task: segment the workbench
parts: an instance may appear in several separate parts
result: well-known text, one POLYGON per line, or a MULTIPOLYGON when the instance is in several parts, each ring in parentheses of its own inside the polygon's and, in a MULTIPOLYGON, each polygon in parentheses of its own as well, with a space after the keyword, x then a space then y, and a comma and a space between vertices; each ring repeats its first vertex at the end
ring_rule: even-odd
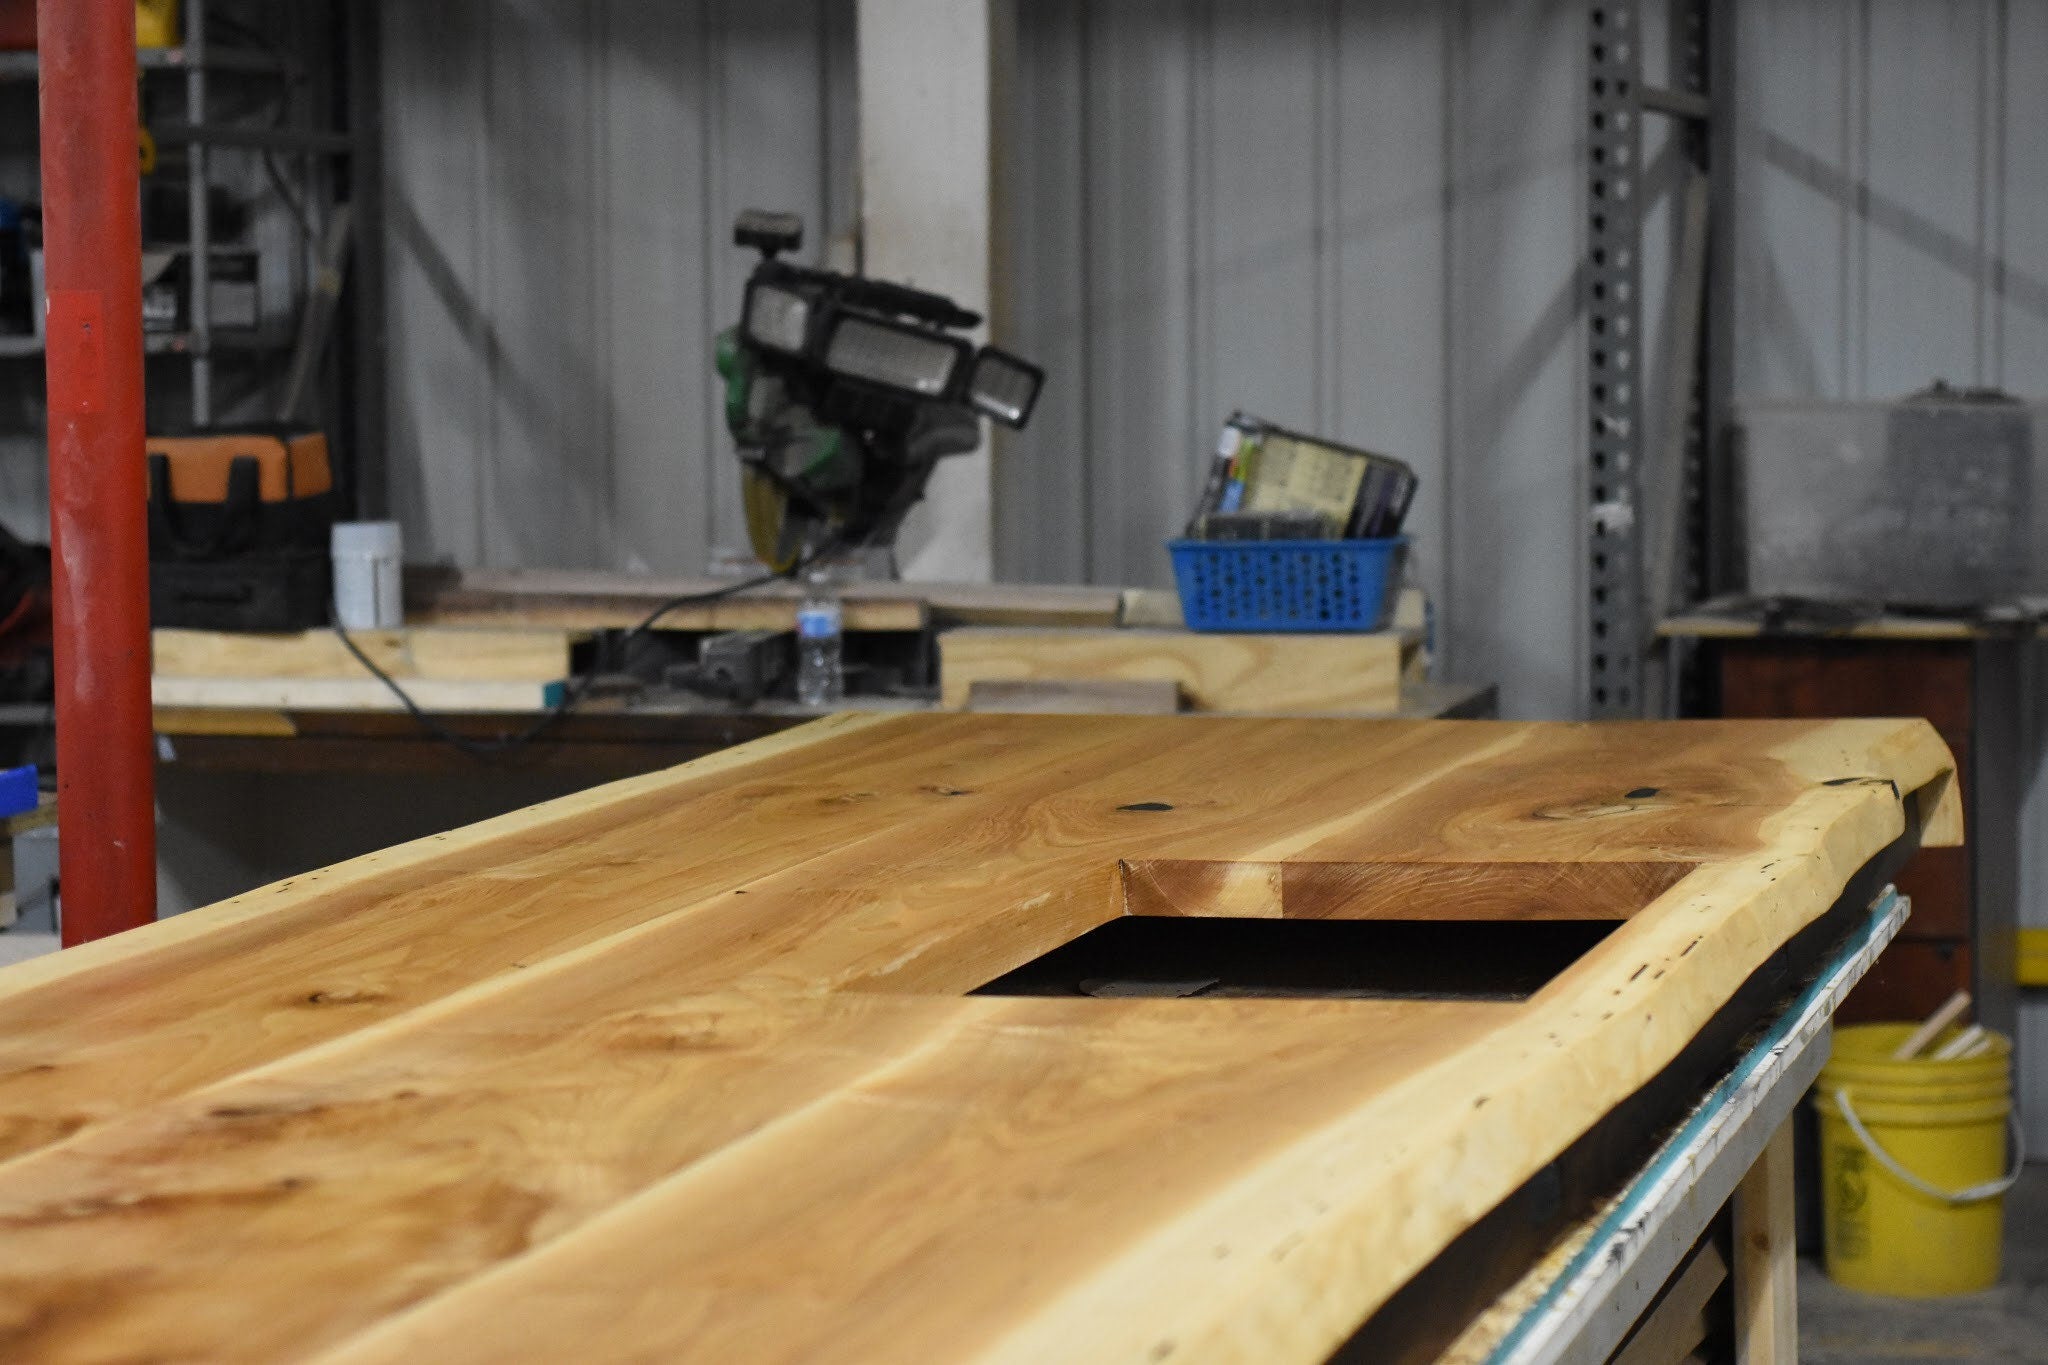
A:
MULTIPOLYGON (((876 583, 852 584, 841 591, 846 633, 914 639, 947 658, 943 695, 936 676, 925 700, 852 693, 834 709, 875 715, 969 706, 970 679, 1178 678, 1185 706, 1202 711, 1370 714, 1411 719, 1485 719, 1497 711, 1495 687, 1427 681, 1418 662, 1419 624, 1378 634, 1198 635, 1180 629, 1180 604, 1172 591, 1053 585, 876 583)), ((162 761, 198 771, 467 774, 488 768, 419 724, 330 631, 274 636, 155 631, 155 729, 162 761)), ((406 629, 352 634, 357 645, 398 680, 447 731, 481 742, 520 732, 554 705, 573 672, 572 648, 595 632, 631 630, 666 602, 731 586, 713 580, 562 571, 408 571, 406 629)), ((589 694, 533 742, 490 759, 490 767, 604 778, 652 771, 816 719, 822 710, 772 698, 744 705, 672 690, 650 689, 628 695, 589 694)), ((772 582, 714 602, 688 601, 661 615, 660 631, 791 630, 801 588, 772 582)), ((1400 619, 1421 622, 1420 595, 1404 597, 1400 619)))
POLYGON ((398 1361, 542 1359, 1215 1360, 1426 1359, 1445 1349, 1654 1152, 1855 934, 1912 848, 1962 838, 1952 757, 1924 721, 1576 724, 954 714, 841 717, 310 874, 0 975, 0 1329, 21 1358, 398 1361))
MULTIPOLYGON (((711 700, 670 697, 643 701, 600 701, 577 708, 534 742, 500 758, 479 760, 434 737, 403 712, 157 708, 155 724, 160 761, 191 770, 299 773, 475 774, 501 768, 603 779, 650 772, 817 720, 824 710, 775 699, 743 707, 711 700)), ((1492 686, 1419 683, 1403 686, 1401 707, 1391 719, 1484 719, 1495 715, 1498 690, 1492 686)), ((435 719, 468 738, 486 740, 519 730, 539 713, 443 712, 435 719)), ((834 707, 835 711, 872 715, 928 713, 941 709, 936 702, 853 697, 834 707)))
POLYGON ((2041 617, 2018 609, 1981 617, 1897 614, 1764 623, 1739 599, 1721 599, 1662 622, 1659 634, 1698 652, 1706 687, 1698 714, 1731 718, 1909 715, 1927 717, 1957 757, 1960 790, 1972 833, 1968 848, 1927 850, 1900 874, 1900 887, 1914 906, 1913 918, 1844 1012, 1847 1021, 1923 1018, 1958 988, 1971 991, 1979 1021, 2016 1037, 2021 815, 2024 794, 2043 758, 2035 713, 2044 685, 2041 617))

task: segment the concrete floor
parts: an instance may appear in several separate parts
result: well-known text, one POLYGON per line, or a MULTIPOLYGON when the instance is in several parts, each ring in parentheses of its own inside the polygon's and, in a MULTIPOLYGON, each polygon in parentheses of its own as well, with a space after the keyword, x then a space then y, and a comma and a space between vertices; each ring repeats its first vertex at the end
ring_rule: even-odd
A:
POLYGON ((0 933, 0 967, 59 950, 58 936, 54 933, 40 933, 14 929, 0 933))
POLYGON ((1801 1261, 1799 1288, 1801 1359, 1807 1365, 1901 1365, 1945 1361, 2019 1361, 2048 1363, 2048 1164, 2034 1163, 2007 1197, 2003 1279, 1994 1289, 1975 1295, 1928 1301, 1879 1298, 1844 1290, 1829 1281, 1817 1263, 1801 1261))

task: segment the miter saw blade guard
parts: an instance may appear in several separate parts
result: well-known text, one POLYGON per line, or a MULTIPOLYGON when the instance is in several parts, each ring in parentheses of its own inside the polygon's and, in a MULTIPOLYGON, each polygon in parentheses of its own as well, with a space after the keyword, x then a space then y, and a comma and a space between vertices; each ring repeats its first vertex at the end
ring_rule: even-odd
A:
POLYGON ((1044 378, 1037 366, 993 347, 976 348, 961 334, 982 319, 941 296, 902 285, 789 264, 778 255, 801 244, 801 222, 792 215, 748 212, 736 223, 735 240, 762 253, 747 284, 741 322, 717 338, 716 362, 725 383, 725 416, 737 446, 749 536, 756 554, 775 572, 789 572, 818 555, 892 543, 939 459, 978 448, 982 415, 1015 428, 1025 425, 1044 378))

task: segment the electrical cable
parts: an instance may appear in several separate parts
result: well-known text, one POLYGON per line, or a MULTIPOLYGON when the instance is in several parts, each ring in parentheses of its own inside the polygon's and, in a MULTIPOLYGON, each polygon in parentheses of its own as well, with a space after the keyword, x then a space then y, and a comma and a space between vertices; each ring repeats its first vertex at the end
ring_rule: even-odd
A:
MULTIPOLYGON (((596 682, 600 674, 595 661, 588 670, 569 679, 560 698, 522 731, 487 739, 461 734, 419 705, 397 680, 368 656, 342 624, 337 610, 331 627, 348 652, 389 691, 427 734, 477 759, 490 760, 512 753, 535 741, 569 714, 596 682)), ((764 574, 704 592, 685 594, 668 599, 623 633, 619 642, 622 646, 649 633, 664 616, 683 607, 718 601, 782 579, 794 577, 820 559, 838 551, 837 542, 829 542, 794 562, 786 572, 764 574)))

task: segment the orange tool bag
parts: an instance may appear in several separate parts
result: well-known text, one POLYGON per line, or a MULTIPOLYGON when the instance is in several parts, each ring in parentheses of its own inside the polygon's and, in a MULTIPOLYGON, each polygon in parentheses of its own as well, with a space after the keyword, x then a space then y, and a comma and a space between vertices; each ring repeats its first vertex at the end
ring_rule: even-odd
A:
POLYGON ((324 433, 301 428, 255 428, 226 432, 206 432, 148 439, 152 622, 157 626, 220 630, 289 631, 324 625, 329 618, 331 587, 330 534, 339 506, 324 433))

